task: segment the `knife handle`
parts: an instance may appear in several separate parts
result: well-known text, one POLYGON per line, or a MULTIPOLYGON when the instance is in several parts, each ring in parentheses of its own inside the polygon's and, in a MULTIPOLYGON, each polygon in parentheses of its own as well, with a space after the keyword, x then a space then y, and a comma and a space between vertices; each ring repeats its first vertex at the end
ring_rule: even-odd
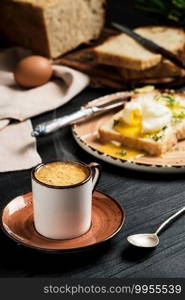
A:
POLYGON ((43 136, 51 133, 55 131, 68 125, 70 125, 74 123, 75 121, 83 119, 85 117, 90 116, 93 112, 94 114, 94 109, 91 107, 92 108, 88 108, 82 109, 76 112, 69 115, 51 120, 40 124, 36 126, 33 132, 32 131, 32 136, 36 137, 41 136, 43 136))

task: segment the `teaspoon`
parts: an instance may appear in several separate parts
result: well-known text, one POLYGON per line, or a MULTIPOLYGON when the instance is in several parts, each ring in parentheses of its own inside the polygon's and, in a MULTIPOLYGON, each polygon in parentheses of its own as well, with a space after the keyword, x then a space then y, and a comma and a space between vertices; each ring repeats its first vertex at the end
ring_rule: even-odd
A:
POLYGON ((185 207, 183 207, 164 222, 162 223, 155 233, 151 234, 147 233, 143 234, 138 234, 132 235, 127 237, 128 242, 135 246, 139 247, 148 248, 156 247, 159 244, 159 240, 158 235, 161 230, 174 219, 185 211, 185 207))

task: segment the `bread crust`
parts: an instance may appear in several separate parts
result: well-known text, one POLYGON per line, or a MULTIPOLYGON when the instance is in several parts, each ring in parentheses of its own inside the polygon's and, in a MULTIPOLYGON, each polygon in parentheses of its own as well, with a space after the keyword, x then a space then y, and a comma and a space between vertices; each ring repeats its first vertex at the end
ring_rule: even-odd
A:
POLYGON ((41 55, 50 56, 49 44, 46 31, 45 23, 44 21, 42 7, 35 5, 30 1, 24 3, 23 6, 23 1, 11 0, 1 0, 0 5, 0 30, 1 34, 13 44, 15 45, 22 46, 31 50, 35 51, 41 55))
POLYGON ((107 0, 39 0, 0 0, 0 33, 13 44, 27 48, 41 55, 54 58, 58 57, 74 49, 82 44, 98 38, 103 28, 105 20, 105 5, 107 0))
POLYGON ((124 82, 126 81, 135 80, 147 79, 160 78, 164 78, 178 76, 185 76, 185 70, 178 67, 169 61, 170 60, 163 59, 160 63, 153 67, 142 71, 140 70, 138 71, 125 68, 120 68, 118 69, 122 77, 124 82))

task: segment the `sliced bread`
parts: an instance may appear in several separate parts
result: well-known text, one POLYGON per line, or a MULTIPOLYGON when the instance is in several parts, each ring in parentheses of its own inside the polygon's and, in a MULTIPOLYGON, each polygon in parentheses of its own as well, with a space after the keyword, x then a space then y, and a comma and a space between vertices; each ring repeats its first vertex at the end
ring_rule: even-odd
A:
MULTIPOLYGON (((163 94, 159 91, 155 91, 153 94, 154 98, 157 94, 162 99, 168 99, 173 102, 174 101, 174 105, 177 105, 178 102, 182 106, 174 106, 173 117, 169 124, 168 124, 158 131, 151 134, 143 134, 136 136, 120 133, 120 131, 116 130, 115 124, 117 124, 121 120, 124 108, 123 110, 114 115, 114 117, 112 118, 99 128, 100 140, 103 143, 114 141, 118 142, 128 147, 133 148, 137 150, 143 150, 152 155, 158 156, 163 154, 174 147, 177 144, 178 140, 182 140, 185 139, 185 93, 176 93, 173 91, 165 91, 163 94), (176 99, 172 101, 171 99, 176 99)), ((147 93, 140 93, 140 98, 142 95, 151 97, 151 92, 147 93)), ((137 94, 134 94, 131 99, 131 102, 134 102, 137 98, 137 94)))
POLYGON ((178 67, 168 60, 167 59, 163 59, 160 63, 153 67, 142 71, 129 69, 127 68, 120 68, 118 69, 122 77, 124 82, 126 81, 146 79, 161 78, 173 77, 180 76, 185 76, 185 70, 178 67))
MULTIPOLYGON (((94 48, 94 53, 98 63, 103 64, 110 65, 121 68, 126 68, 140 71, 148 69, 155 66, 161 62, 162 58, 161 54, 156 54, 150 51, 145 48, 132 38, 125 34, 120 34, 113 37, 108 38, 104 43, 94 48)), ((167 49, 173 53, 179 56, 184 56, 185 41, 185 37, 184 30, 179 28, 160 26, 148 26, 135 29, 134 31, 147 38, 155 42, 161 46, 167 49)))

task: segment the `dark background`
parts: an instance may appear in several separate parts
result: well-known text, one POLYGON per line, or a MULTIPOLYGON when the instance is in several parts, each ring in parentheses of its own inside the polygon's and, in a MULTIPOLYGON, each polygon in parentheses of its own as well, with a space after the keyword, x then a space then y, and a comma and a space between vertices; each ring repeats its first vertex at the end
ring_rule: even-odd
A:
MULTIPOLYGON (((99 183, 98 189, 114 197, 124 208, 126 212, 126 221, 122 230, 113 240, 93 249, 74 254, 46 254, 31 250, 18 245, 0 233, 0 277, 45 277, 84 278, 100 277, 104 278, 111 277, 185 277, 185 215, 179 219, 160 236, 161 242, 155 250, 143 250, 129 246, 126 240, 126 236, 133 233, 146 232, 153 232, 164 219, 184 205, 185 201, 185 178, 183 174, 175 175, 149 174, 118 168, 100 161, 103 168, 103 174, 99 183)), ((70 128, 66 128, 51 136, 38 140, 38 150, 44 162, 56 159, 68 159, 81 160, 87 163, 95 159, 83 151, 75 142, 72 136, 70 128)), ((161 20, 155 17, 147 16, 143 13, 135 10, 132 5, 132 1, 118 0, 108 0, 108 9, 107 24, 111 20, 115 20, 132 27, 140 25, 160 24, 161 20)), ((30 170, 18 172, 11 172, 0 174, 0 206, 1 210, 12 198, 31 190, 30 170)), ((58 117, 72 112, 91 99, 113 92, 109 89, 97 89, 88 88, 70 102, 56 111, 58 117)), ((52 118, 53 111, 32 119, 34 126, 39 123, 52 118)))

